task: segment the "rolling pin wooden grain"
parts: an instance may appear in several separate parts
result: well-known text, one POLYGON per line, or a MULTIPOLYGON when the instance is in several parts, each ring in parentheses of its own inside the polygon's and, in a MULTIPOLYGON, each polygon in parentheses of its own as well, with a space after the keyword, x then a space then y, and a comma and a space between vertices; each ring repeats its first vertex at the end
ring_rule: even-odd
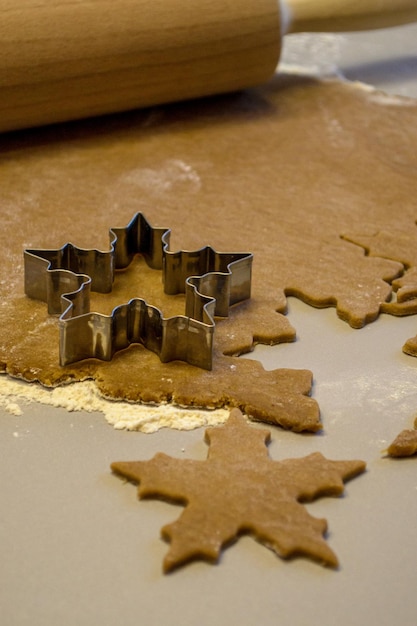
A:
POLYGON ((281 0, 125 0, 0 0, 0 131, 40 125, 232 91, 262 83, 274 73, 279 59, 283 34, 292 32, 354 30, 391 26, 417 20, 417 0, 281 0))

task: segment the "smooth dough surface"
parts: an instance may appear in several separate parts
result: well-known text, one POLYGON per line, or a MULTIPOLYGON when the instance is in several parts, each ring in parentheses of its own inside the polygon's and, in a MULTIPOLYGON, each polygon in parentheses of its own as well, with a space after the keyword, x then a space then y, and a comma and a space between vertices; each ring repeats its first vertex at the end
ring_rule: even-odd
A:
POLYGON ((162 536, 170 542, 170 549, 164 560, 165 573, 194 559, 204 559, 216 562, 223 547, 235 541, 241 533, 249 533, 262 543, 284 558, 302 554, 334 568, 338 565, 337 556, 323 539, 327 529, 327 520, 312 517, 304 508, 303 503, 324 495, 341 495, 346 481, 365 471, 365 462, 356 460, 332 461, 317 452, 302 458, 275 461, 269 457, 266 445, 270 439, 269 431, 250 428, 239 409, 233 409, 224 426, 206 429, 205 438, 210 447, 206 461, 174 458, 158 452, 150 461, 125 461, 112 463, 111 468, 117 474, 139 484, 138 497, 160 498, 184 505, 185 509, 176 521, 163 527, 162 536))
MULTIPOLYGON (((335 306, 340 317, 356 328, 374 320, 393 297, 392 281, 400 280, 411 257, 367 254, 357 233, 415 232, 417 215, 417 105, 415 101, 387 98, 382 94, 337 81, 322 82, 300 76, 280 75, 264 87, 244 93, 3 136, 0 156, 1 252, 0 357, 3 369, 13 376, 52 385, 94 377, 103 396, 148 402, 172 401, 189 406, 238 406, 254 418, 267 420, 296 431, 320 429, 319 409, 310 395, 312 381, 311 372, 290 370, 265 371, 260 364, 231 356, 249 350, 255 342, 275 343, 295 340, 295 332, 285 317, 286 295, 294 295, 317 307, 335 306), (195 249, 209 244, 219 251, 251 251, 254 255, 252 300, 232 309, 229 319, 217 325, 214 366, 212 373, 177 362, 165 364, 141 346, 133 346, 106 364, 92 360, 64 368, 58 366, 58 332, 56 319, 48 317, 45 305, 23 296, 23 248, 57 248, 69 241, 80 247, 108 249, 108 228, 126 225, 137 211, 142 211, 152 225, 172 228, 171 249, 195 249)), ((93 295, 92 308, 104 313, 133 297, 142 297, 171 315, 183 312, 183 296, 163 296, 161 276, 138 259, 127 270, 117 275, 112 295, 93 295)), ((396 303, 389 312, 403 315, 410 306, 409 301, 396 303)))

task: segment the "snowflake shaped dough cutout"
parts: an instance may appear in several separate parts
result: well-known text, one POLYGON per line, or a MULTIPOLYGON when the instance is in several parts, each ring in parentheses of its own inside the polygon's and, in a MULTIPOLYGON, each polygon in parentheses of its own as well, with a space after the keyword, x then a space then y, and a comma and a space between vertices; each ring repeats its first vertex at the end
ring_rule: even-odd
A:
POLYGON ((337 567, 339 560, 323 538, 328 525, 325 519, 318 519, 310 515, 302 503, 323 496, 337 496, 344 491, 344 482, 365 471, 365 463, 357 460, 345 461, 330 461, 319 453, 314 453, 302 458, 277 461, 270 458, 266 445, 270 439, 270 431, 249 426, 239 409, 233 409, 225 426, 207 429, 205 439, 210 445, 207 460, 177 459, 159 452, 150 461, 116 462, 111 465, 113 472, 139 485, 138 494, 140 498, 160 498, 186 506, 178 520, 162 528, 162 537, 171 543, 163 564, 164 572, 168 572, 188 562, 198 559, 217 562, 222 548, 235 540, 242 534, 249 534, 284 558, 300 555, 307 556, 325 565, 337 567))

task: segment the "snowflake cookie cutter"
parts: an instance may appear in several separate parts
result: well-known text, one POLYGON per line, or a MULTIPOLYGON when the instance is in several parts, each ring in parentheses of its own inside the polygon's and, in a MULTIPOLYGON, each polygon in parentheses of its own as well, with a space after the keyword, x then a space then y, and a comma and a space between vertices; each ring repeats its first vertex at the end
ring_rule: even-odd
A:
POLYGON ((170 229, 151 226, 142 213, 136 213, 127 226, 109 229, 110 249, 106 251, 78 248, 69 242, 59 249, 24 249, 24 289, 27 296, 47 303, 49 315, 59 315, 59 343, 60 365, 64 366, 89 358, 110 361, 115 353, 137 342, 157 354, 162 362, 180 360, 207 370, 212 370, 215 317, 227 317, 230 306, 250 298, 253 254, 249 253, 219 253, 209 246, 193 251, 182 251, 173 252, 169 250, 170 229), (109 293, 112 289, 115 270, 127 268, 136 254, 141 254, 150 268, 162 270, 164 292, 169 295, 185 293, 185 315, 181 315, 165 318, 161 310, 140 298, 135 298, 114 308, 110 316, 90 311, 90 292, 109 293))

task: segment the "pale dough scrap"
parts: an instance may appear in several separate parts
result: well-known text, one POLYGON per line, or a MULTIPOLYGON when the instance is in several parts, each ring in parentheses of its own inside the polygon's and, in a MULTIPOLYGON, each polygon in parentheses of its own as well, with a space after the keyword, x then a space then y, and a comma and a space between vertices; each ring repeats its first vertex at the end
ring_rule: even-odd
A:
MULTIPOLYGON (((295 340, 295 332, 285 317, 286 295, 295 295, 318 307, 335 306, 339 316, 356 328, 375 319, 392 294, 391 282, 403 275, 403 263, 365 255, 363 249, 340 238, 347 231, 363 232, 365 222, 380 230, 410 229, 416 219, 417 175, 417 104, 411 101, 386 102, 376 93, 337 81, 318 81, 300 76, 280 75, 264 86, 244 93, 3 136, 0 160, 0 204, 2 209, 0 288, 0 361, 9 374, 52 385, 94 377, 104 396, 135 401, 174 401, 187 405, 238 406, 258 419, 266 419, 291 429, 316 431, 321 427, 318 406, 310 396, 312 381, 311 372, 283 370, 267 372, 257 363, 237 359, 229 355, 249 350, 256 341, 275 342, 295 340), (22 248, 56 248, 70 241, 80 247, 108 249, 108 227, 126 225, 136 211, 142 211, 152 225, 172 228, 171 249, 195 249, 209 244, 219 251, 250 251, 254 253, 253 300, 233 310, 230 319, 217 325, 214 370, 210 373, 180 363, 161 364, 156 356, 136 345, 108 363, 89 361, 63 369, 58 366, 58 336, 56 320, 48 317, 45 304, 28 300, 23 294, 22 248)), ((143 297, 169 314, 183 311, 183 297, 165 297, 159 281, 138 261, 118 276, 111 296, 93 295, 92 308, 104 312, 132 297, 143 297)))
POLYGON ((388 455, 394 457, 409 457, 417 454, 417 417, 415 420, 413 429, 406 429, 400 432, 399 434, 390 445, 387 450, 388 455))

